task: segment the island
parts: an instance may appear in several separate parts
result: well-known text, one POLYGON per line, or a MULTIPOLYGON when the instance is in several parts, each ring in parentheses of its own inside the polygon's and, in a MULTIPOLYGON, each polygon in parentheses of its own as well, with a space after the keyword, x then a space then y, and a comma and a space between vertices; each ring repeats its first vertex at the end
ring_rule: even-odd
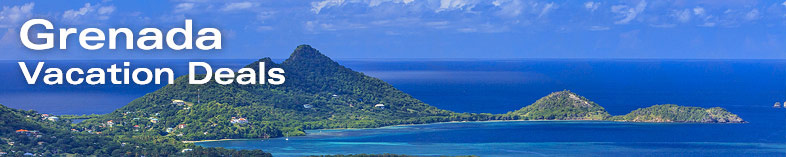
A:
POLYGON ((673 122, 696 123, 741 123, 745 122, 738 116, 729 112, 725 109, 717 107, 707 109, 698 107, 692 107, 680 106, 672 104, 667 104, 663 105, 655 105, 650 107, 637 109, 628 114, 612 117, 608 120, 618 121, 639 122, 673 122))
MULTIPOLYGON (((350 69, 341 65, 308 45, 299 45, 288 59, 278 64, 266 57, 244 67, 267 72, 271 68, 286 69, 286 82, 280 85, 262 84, 243 85, 236 83, 222 85, 212 81, 205 84, 189 84, 186 76, 178 77, 175 82, 143 96, 108 114, 93 116, 78 124, 38 119, 41 115, 32 111, 20 111, 9 109, 1 113, 0 126, 3 130, 1 136, 8 141, 25 141, 19 138, 8 138, 17 135, 9 132, 16 129, 37 130, 47 134, 60 134, 58 139, 44 142, 54 144, 71 137, 72 141, 86 142, 70 146, 64 144, 56 145, 44 144, 36 145, 24 142, 30 146, 24 150, 39 153, 61 154, 65 153, 91 155, 96 154, 161 156, 182 153, 195 153, 199 155, 256 154, 252 156, 270 156, 262 151, 232 150, 217 148, 203 148, 188 142, 206 140, 271 138, 289 136, 303 136, 308 129, 370 128, 397 125, 421 124, 441 122, 511 120, 576 120, 644 122, 729 123, 745 123, 742 119, 722 108, 705 108, 670 105, 657 105, 636 110, 626 115, 612 116, 601 106, 580 95, 567 90, 552 93, 518 110, 502 114, 478 113, 458 113, 433 107, 381 80, 350 69), (5 125, 5 123, 27 122, 23 125, 5 125), (264 68, 259 67, 261 61, 266 64, 264 68)), ((9 150, 1 146, 1 150, 9 150)))

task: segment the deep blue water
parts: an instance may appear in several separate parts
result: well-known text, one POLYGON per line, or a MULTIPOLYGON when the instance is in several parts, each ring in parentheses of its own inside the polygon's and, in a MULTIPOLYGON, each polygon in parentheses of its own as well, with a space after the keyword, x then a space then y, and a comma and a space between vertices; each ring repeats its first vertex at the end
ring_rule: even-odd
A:
MULTIPOLYGON (((199 145, 246 149, 261 149, 277 155, 380 153, 394 153, 420 155, 585 155, 639 155, 737 156, 749 155, 786 156, 786 109, 774 109, 770 106, 777 101, 786 101, 786 61, 778 60, 495 60, 409 60, 405 61, 373 60, 346 60, 339 62, 350 68, 381 79, 425 102, 437 107, 459 112, 475 112, 502 113, 520 108, 554 91, 569 89, 602 105, 613 115, 624 114, 638 108, 667 103, 705 107, 722 106, 750 123, 743 124, 661 124, 594 122, 499 122, 453 123, 352 130, 309 131, 310 135, 305 137, 293 137, 288 141, 280 139, 209 142, 199 145)), ((16 62, 0 62, 0 71, 4 74, 0 83, 0 103, 14 108, 33 109, 46 113, 70 114, 107 113, 142 95, 161 87, 157 85, 70 86, 26 85, 16 62)), ((132 60, 132 67, 172 67, 179 75, 186 74, 188 60, 132 60)), ((122 61, 46 61, 56 67, 107 67, 112 64, 122 64, 122 61)), ((209 60, 213 67, 239 68, 253 60, 209 60)))

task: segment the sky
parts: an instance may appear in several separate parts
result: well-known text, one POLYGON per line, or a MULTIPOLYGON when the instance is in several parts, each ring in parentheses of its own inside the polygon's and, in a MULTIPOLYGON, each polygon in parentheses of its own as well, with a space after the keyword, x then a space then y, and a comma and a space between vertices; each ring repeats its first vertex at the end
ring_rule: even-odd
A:
POLYGON ((633 0, 611 1, 585 0, 558 1, 538 0, 289 0, 264 0, 258 1, 236 0, 221 1, 207 0, 178 0, 160 1, 146 0, 124 1, 103 0, 87 1, 39 1, 1 0, 0 5, 0 60, 166 59, 253 59, 265 57, 287 58, 297 45, 308 44, 335 59, 397 59, 442 58, 494 59, 540 58, 663 59, 786 59, 786 1, 727 0, 633 0), (19 30, 24 22, 38 18, 52 21, 55 28, 97 28, 106 32, 110 28, 129 28, 136 32, 144 28, 158 28, 165 31, 175 27, 183 27, 185 19, 193 19, 194 31, 206 27, 218 28, 222 34, 222 49, 209 51, 168 49, 151 51, 135 50, 87 50, 79 46, 76 36, 69 37, 67 50, 55 50, 34 51, 23 46, 19 38, 19 30))

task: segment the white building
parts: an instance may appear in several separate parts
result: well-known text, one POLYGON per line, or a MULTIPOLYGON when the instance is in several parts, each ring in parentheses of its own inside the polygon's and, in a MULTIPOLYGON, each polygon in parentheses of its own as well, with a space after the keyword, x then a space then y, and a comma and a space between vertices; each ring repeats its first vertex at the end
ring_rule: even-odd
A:
POLYGON ((185 101, 181 100, 174 100, 173 99, 172 104, 180 106, 182 105, 186 105, 185 101))
POLYGON ((240 118, 232 117, 232 120, 230 122, 233 124, 243 124, 248 123, 248 120, 245 118, 240 118))
POLYGON ((50 121, 55 121, 59 120, 59 118, 54 116, 49 117, 45 118, 50 121))

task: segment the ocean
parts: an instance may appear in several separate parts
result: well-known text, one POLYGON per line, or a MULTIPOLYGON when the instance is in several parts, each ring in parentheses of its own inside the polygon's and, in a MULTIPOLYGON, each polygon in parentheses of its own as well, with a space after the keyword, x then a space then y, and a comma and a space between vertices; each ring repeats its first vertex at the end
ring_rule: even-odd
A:
MULTIPOLYGON (((707 156, 786 156, 786 109, 773 109, 772 103, 786 101, 786 60, 622 60, 600 59, 529 59, 507 60, 464 60, 440 59, 436 60, 339 60, 342 65, 383 80, 431 105, 456 112, 491 113, 503 113, 521 108, 554 91, 570 90, 601 105, 612 115, 621 115, 636 109, 658 104, 672 104, 703 107, 723 107, 749 122, 744 124, 686 124, 552 121, 442 123, 425 125, 399 126, 373 129, 327 130, 309 130, 307 136, 284 139, 204 142, 197 145, 238 149, 261 149, 277 156, 291 156, 333 154, 388 153, 418 155, 468 155, 501 156, 527 155, 532 156, 634 155, 707 156)), ((15 61, 1 61, 0 68, 4 80, 0 82, 0 104, 15 108, 37 110, 42 113, 65 114, 109 113, 136 98, 163 86, 161 85, 104 85, 100 86, 80 85, 27 85, 15 61)), ((132 60, 132 67, 171 67, 178 76, 186 74, 188 61, 206 61, 214 67, 240 68, 254 60, 132 60)), ((107 67, 112 64, 122 64, 122 60, 99 61, 45 61, 55 67, 107 67)))

